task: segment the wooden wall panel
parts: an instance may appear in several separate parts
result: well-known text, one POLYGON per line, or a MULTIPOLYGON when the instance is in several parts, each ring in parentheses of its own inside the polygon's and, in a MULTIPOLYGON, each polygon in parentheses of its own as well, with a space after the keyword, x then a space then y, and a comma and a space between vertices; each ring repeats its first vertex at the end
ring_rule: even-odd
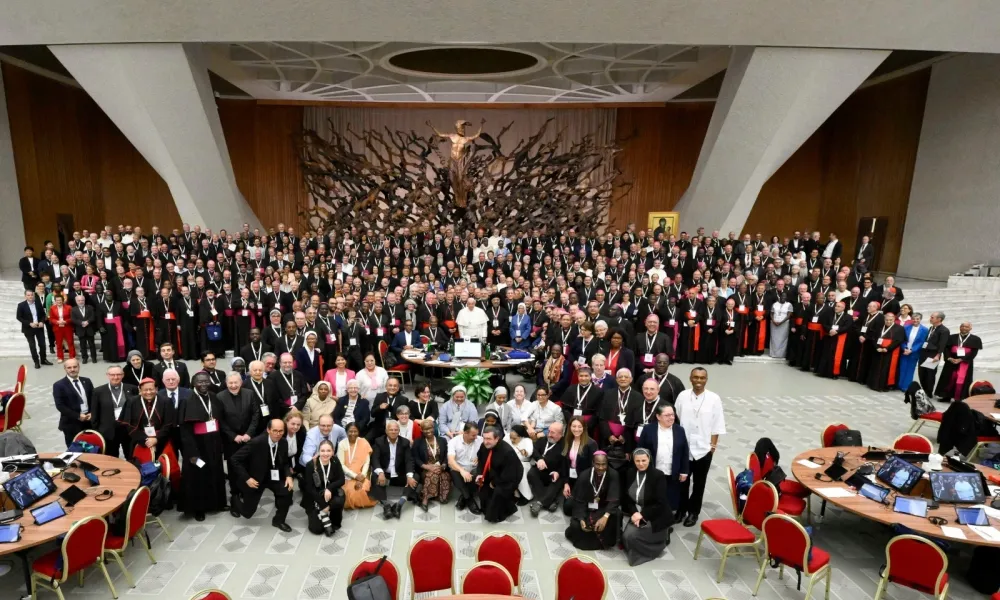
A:
POLYGON ((764 185, 743 229, 750 234, 761 233, 768 241, 771 236, 790 237, 793 232, 816 227, 822 198, 823 164, 825 136, 821 130, 811 137, 806 142, 764 185))
POLYGON ((711 116, 713 103, 686 103, 657 108, 618 108, 616 120, 616 138, 623 151, 616 156, 616 164, 622 171, 621 181, 631 181, 633 185, 630 191, 611 206, 608 223, 623 228, 628 222, 635 222, 643 229, 649 212, 671 210, 689 185, 711 116))

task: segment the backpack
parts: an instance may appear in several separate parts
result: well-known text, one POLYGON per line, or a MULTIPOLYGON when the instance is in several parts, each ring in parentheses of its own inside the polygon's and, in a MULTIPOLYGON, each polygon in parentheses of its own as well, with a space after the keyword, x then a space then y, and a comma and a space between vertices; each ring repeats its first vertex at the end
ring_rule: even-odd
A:
POLYGON ((735 484, 737 499, 737 506, 739 514, 741 515, 749 492, 754 482, 753 479, 753 472, 749 469, 745 469, 735 476, 735 484))
POLYGON ((348 586, 347 593, 348 600, 392 600, 392 595, 384 578, 379 573, 388 556, 383 555, 372 573, 359 578, 353 582, 348 586))
POLYGON ((929 400, 918 382, 913 382, 904 393, 904 402, 910 405, 910 413, 911 419, 916 420, 921 416, 936 411, 933 403, 929 400))
POLYGON ((68 452, 78 453, 99 454, 100 452, 99 448, 89 442, 81 441, 75 441, 70 444, 67 449, 68 452))
POLYGON ((173 506, 172 489, 169 481, 162 474, 159 463, 153 462, 141 463, 133 458, 132 462, 140 472, 140 486, 147 486, 150 490, 150 504, 148 512, 155 517, 161 514, 164 510, 173 506))
POLYGON ((833 439, 833 446, 863 446, 861 432, 857 430, 845 429, 847 430, 840 430, 835 433, 833 439))
POLYGON ((222 328, 221 324, 217 323, 209 323, 205 325, 207 339, 210 341, 218 341, 222 339, 222 328))

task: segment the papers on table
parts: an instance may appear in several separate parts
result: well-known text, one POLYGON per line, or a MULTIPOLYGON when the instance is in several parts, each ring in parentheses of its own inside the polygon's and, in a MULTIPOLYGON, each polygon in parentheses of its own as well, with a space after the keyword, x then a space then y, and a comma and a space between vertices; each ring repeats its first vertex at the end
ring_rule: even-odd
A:
POLYGON ((926 368, 936 369, 938 365, 939 361, 936 361, 932 358, 928 358, 919 366, 926 368))
POLYGON ((856 496, 856 494, 847 488, 839 487, 827 487, 823 488, 817 488, 815 491, 819 494, 827 498, 848 498, 856 496))
POLYGON ((982 526, 970 525, 967 527, 985 540, 992 542, 1000 542, 1000 531, 991 526, 982 526))
POLYGON ((811 469, 817 469, 822 466, 807 459, 802 459, 796 462, 798 464, 811 469))
POLYGON ((963 540, 967 539, 962 529, 957 527, 947 526, 941 526, 941 530, 943 535, 950 538, 963 540))
MULTIPOLYGON (((990 506, 983 504, 974 506, 971 508, 982 508, 986 512, 987 516, 996 519, 1000 520, 1000 510, 995 509, 990 506)), ((991 490, 991 495, 995 495, 995 493, 991 490)))
POLYGON ((434 359, 436 360, 433 360, 425 361, 424 365, 443 365, 448 364, 443 361, 434 359))

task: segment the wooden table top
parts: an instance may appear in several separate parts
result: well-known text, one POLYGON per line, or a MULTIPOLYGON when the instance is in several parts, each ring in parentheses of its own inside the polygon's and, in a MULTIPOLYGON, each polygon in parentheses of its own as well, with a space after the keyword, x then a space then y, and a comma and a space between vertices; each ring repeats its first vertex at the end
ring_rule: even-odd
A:
MULTIPOLYGON (((421 366, 426 366, 432 368, 439 368, 454 369, 465 368, 488 369, 507 369, 519 367, 523 362, 512 364, 507 363, 499 364, 490 360, 482 360, 475 364, 460 365, 453 365, 449 363, 428 365, 422 353, 419 357, 411 358, 403 355, 404 360, 410 363, 421 366)), ((433 352, 434 360, 439 356, 440 352, 433 352)), ((509 352, 512 348, 502 348, 504 351, 509 352)), ((467 359, 458 359, 461 360, 469 360, 467 359)))
MULTIPOLYGON (((954 505, 942 503, 938 509, 928 510, 928 516, 942 517, 948 521, 946 526, 960 528, 966 536, 965 540, 950 538, 943 534, 940 527, 932 524, 927 519, 893 511, 892 506, 881 505, 859 494, 848 498, 828 498, 817 492, 817 488, 828 488, 835 487, 850 489, 843 481, 830 482, 817 480, 815 474, 823 472, 832 462, 838 451, 846 452, 844 467, 849 470, 842 478, 846 480, 855 470, 866 462, 861 456, 868 449, 864 447, 831 447, 809 450, 796 456, 791 463, 792 475, 805 487, 822 499, 856 515, 888 525, 899 523, 908 527, 921 534, 955 543, 965 543, 984 546, 1000 547, 1000 542, 992 542, 984 539, 968 527, 958 523, 954 505), (827 463, 816 469, 800 465, 798 460, 809 460, 810 457, 822 458, 827 463)), ((995 470, 977 465, 986 475, 999 473, 995 470)), ((995 527, 1000 526, 1000 520, 990 518, 990 524, 995 527)), ((927 494, 926 499, 930 499, 930 488, 926 486, 927 494)), ((871 461, 880 464, 885 461, 871 461)), ((884 487, 890 487, 880 483, 884 487)))
POLYGON ((1000 408, 995 408, 994 403, 1000 399, 1000 395, 979 395, 981 396, 968 397, 965 401, 971 408, 983 414, 989 419, 995 422, 1000 422, 1000 419, 993 417, 993 413, 1000 414, 1000 408))
MULTIPOLYGON (((17 522, 24 526, 20 542, 9 544, 0 544, 0 556, 17 552, 48 542, 67 532, 74 523, 86 517, 95 516, 106 517, 124 504, 130 491, 140 486, 140 475, 138 469, 126 461, 119 458, 96 454, 83 454, 82 459, 101 469, 97 473, 100 480, 100 486, 91 487, 80 468, 68 468, 67 471, 80 475, 82 481, 72 484, 59 477, 52 478, 58 490, 36 503, 33 507, 59 500, 65 509, 65 502, 58 497, 61 492, 72 485, 77 485, 89 495, 70 509, 66 509, 67 515, 41 526, 35 525, 29 510, 25 510, 23 515, 17 522), (113 491, 113 496, 107 501, 97 501, 94 496, 108 488, 113 491), (121 469, 120 473, 113 476, 100 476, 100 472, 106 469, 121 469)), ((43 459, 57 457, 59 453, 44 453, 39 455, 43 459)))

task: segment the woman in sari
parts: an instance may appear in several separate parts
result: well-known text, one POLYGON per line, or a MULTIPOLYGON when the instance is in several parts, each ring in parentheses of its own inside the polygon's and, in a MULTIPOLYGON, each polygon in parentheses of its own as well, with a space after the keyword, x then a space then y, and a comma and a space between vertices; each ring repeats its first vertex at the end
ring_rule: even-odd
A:
POLYGON ((573 370, 571 364, 567 362, 560 343, 550 345, 548 357, 543 364, 538 377, 538 384, 551 388, 552 400, 560 400, 562 394, 569 385, 573 370))
POLYGON ((346 482, 343 487, 345 494, 345 510, 375 507, 376 502, 369 497, 371 482, 368 476, 372 449, 368 442, 361 436, 357 424, 351 423, 346 427, 347 438, 338 443, 337 454, 344 471, 346 482))

